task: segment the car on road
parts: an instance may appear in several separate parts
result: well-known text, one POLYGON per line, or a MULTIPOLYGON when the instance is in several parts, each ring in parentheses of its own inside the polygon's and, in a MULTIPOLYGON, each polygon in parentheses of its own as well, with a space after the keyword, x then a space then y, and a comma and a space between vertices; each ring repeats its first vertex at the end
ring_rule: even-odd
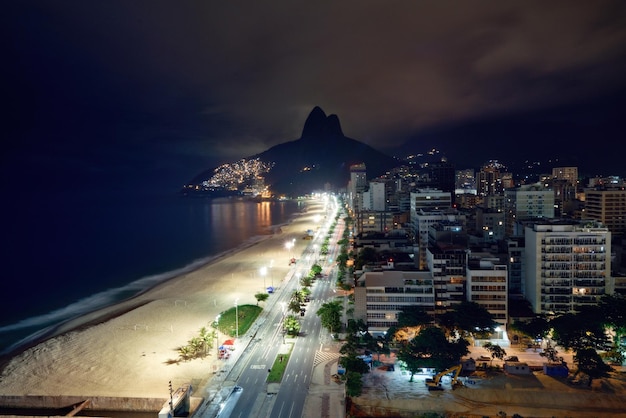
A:
POLYGON ((228 396, 225 400, 220 406, 219 412, 217 413, 216 418, 225 418, 230 417, 241 395, 243 388, 239 386, 234 386, 232 390, 228 396))

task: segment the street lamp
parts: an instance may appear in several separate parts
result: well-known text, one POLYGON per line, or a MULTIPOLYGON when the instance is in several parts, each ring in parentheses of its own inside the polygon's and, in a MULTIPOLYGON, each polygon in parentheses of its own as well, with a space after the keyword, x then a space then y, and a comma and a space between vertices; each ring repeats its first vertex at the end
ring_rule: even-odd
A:
POLYGON ((238 302, 239 298, 238 298, 236 299, 235 299, 236 317, 236 338, 238 338, 238 302))
POLYGON ((267 272, 267 267, 264 266, 260 268, 260 274, 263 278, 264 282, 264 289, 267 290, 265 279, 267 272))
POLYGON ((294 239, 285 243, 285 247, 289 252, 289 265, 291 265, 294 258, 293 255, 292 250, 295 244, 295 237, 294 239))

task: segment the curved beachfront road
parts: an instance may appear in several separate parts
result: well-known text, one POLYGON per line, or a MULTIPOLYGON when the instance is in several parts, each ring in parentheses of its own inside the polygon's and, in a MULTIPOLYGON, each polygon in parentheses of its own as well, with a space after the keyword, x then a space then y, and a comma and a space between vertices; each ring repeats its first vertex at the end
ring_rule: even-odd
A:
MULTIPOLYGON (((277 396, 270 417, 275 418, 290 418, 301 417, 311 381, 316 351, 320 348, 322 340, 330 337, 326 331, 322 330, 320 318, 315 314, 321 305, 336 297, 335 289, 336 273, 333 268, 339 247, 335 244, 342 233, 343 228, 337 228, 332 239, 330 240, 329 253, 322 265, 324 271, 330 270, 330 274, 317 280, 312 290, 312 298, 302 323, 301 338, 297 339, 295 344, 277 396)), ((329 218, 326 227, 330 226, 334 219, 334 213, 329 218)), ((325 229, 319 238, 322 242, 327 233, 325 229)))
MULTIPOLYGON (((266 381, 268 370, 284 349, 285 337, 282 332, 282 323, 285 312, 293 291, 300 288, 299 278, 309 273, 312 264, 321 263, 325 272, 331 270, 333 265, 331 261, 319 261, 319 250, 336 215, 336 206, 327 212, 325 222, 303 253, 297 264, 291 269, 278 290, 269 300, 266 308, 253 327, 248 333, 251 337, 249 344, 230 361, 234 363, 228 375, 242 390, 231 394, 225 399, 220 411, 220 406, 207 404, 200 407, 193 416, 198 418, 229 417, 239 418, 265 416, 280 418, 285 417, 301 417, 311 381, 315 355, 321 343, 321 338, 330 338, 327 332, 322 332, 320 320, 315 313, 322 304, 336 296, 334 292, 335 275, 334 271, 325 277, 318 279, 312 289, 311 301, 306 308, 306 313, 301 322, 301 336, 296 339, 281 384, 276 386, 277 392, 270 390, 266 381)), ((328 260, 334 260, 338 250, 334 244, 337 240, 332 238, 328 260)))

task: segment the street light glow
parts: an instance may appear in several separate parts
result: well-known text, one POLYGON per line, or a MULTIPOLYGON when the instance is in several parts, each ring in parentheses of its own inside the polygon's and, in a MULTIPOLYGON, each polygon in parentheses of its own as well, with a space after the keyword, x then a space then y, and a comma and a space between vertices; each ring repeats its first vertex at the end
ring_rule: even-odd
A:
POLYGON ((260 268, 259 272, 262 277, 263 277, 264 285, 264 289, 267 289, 266 285, 265 278, 267 274, 267 268, 268 267, 264 266, 260 268))

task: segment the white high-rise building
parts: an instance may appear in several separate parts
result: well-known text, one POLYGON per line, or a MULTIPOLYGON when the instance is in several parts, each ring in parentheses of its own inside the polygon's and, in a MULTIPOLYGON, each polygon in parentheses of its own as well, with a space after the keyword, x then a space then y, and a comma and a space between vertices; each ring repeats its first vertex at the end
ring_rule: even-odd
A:
POLYGON ((429 227, 434 223, 446 220, 457 220, 449 217, 457 214, 451 212, 452 200, 452 196, 451 192, 445 192, 435 189, 421 189, 410 193, 410 201, 411 209, 410 213, 413 237, 416 250, 416 263, 420 269, 425 269, 427 265, 426 260, 426 251, 429 241, 428 239, 429 227))
POLYGON ((365 192, 368 186, 366 172, 366 168, 365 164, 356 164, 351 166, 350 167, 350 180, 348 190, 349 193, 348 200, 351 210, 363 210, 363 192, 365 192))
POLYGON ((381 181, 373 181, 369 183, 369 196, 370 210, 377 211, 383 211, 387 210, 386 185, 386 183, 381 181))
POLYGON ((505 330, 508 319, 508 311, 507 266, 491 254, 482 255, 473 253, 467 265, 466 279, 467 281, 467 300, 479 304, 492 314, 495 321, 499 323, 501 328, 505 330))
POLYGON ((587 222, 547 221, 543 223, 536 223, 525 228, 525 245, 524 260, 526 273, 524 291, 526 299, 530 302, 535 313, 557 313, 574 312, 582 306, 596 304, 601 296, 613 292, 613 280, 611 276, 611 232, 599 222, 587 222))

